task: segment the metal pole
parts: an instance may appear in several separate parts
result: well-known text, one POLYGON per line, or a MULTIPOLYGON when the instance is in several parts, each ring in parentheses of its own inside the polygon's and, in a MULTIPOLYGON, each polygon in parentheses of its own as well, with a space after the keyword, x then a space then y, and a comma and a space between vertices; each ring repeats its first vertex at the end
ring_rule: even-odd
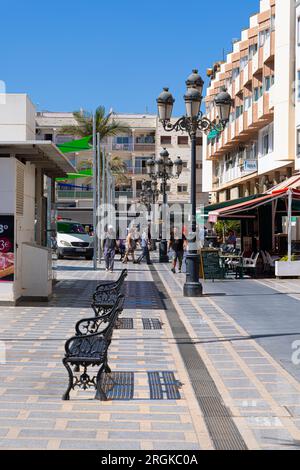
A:
MULTIPOLYGON (((100 133, 97 133, 97 212, 98 214, 97 219, 97 223, 99 226, 100 232, 102 228, 101 221, 99 215, 99 211, 101 203, 101 146, 100 133)), ((98 247, 98 255, 99 263, 101 264, 102 253, 101 244, 101 237, 98 237, 97 243, 98 247)))
POLYGON ((186 282, 184 286, 184 297, 198 297, 202 295, 203 291, 201 283, 199 282, 200 270, 200 258, 197 249, 197 236, 196 232, 197 228, 196 219, 196 132, 192 132, 190 138, 191 136, 191 207, 192 211, 191 218, 191 232, 189 236, 189 247, 186 259, 186 264, 187 268, 186 275, 186 282))
MULTIPOLYGON (((165 237, 163 237, 163 227, 161 227, 162 229, 162 239, 160 243, 159 258, 160 263, 167 263, 169 262, 168 251, 168 243, 165 237)), ((165 175, 162 180, 163 203, 163 209, 165 209, 167 205, 168 201, 168 198, 166 189, 167 183, 165 175)), ((163 213, 160 215, 163 216, 163 213)), ((165 173, 166 169, 164 169, 165 173)))
POLYGON ((96 123, 96 117, 97 116, 93 115, 93 223, 94 241, 93 266, 94 270, 97 270, 97 235, 96 231, 97 221, 97 146, 96 123))
POLYGON ((289 189, 288 194, 288 261, 291 262, 292 258, 292 204, 293 196, 292 191, 293 190, 289 189))
MULTIPOLYGON (((106 197, 106 185, 105 181, 106 175, 106 155, 105 148, 103 148, 102 163, 102 203, 103 209, 107 202, 106 197)), ((103 233, 105 228, 105 227, 103 222, 101 226, 103 233)), ((103 216, 104 218, 104 213, 103 216)))

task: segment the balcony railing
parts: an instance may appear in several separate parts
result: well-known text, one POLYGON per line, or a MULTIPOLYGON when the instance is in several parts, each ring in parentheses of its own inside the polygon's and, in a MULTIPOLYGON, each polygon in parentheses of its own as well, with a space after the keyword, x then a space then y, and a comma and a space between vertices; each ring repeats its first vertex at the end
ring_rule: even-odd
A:
POLYGON ((132 199, 133 197, 133 191, 116 191, 115 193, 115 197, 118 198, 123 197, 127 197, 128 199, 132 199))
MULTIPOLYGON (((57 198, 60 199, 68 199, 72 200, 81 199, 92 199, 93 197, 93 192, 92 190, 88 191, 84 191, 62 190, 58 190, 57 193, 57 198)), ((115 197, 117 198, 122 197, 133 198, 133 191, 116 191, 115 193, 115 197)))
POLYGON ((116 143, 112 143, 112 150, 117 151, 119 151, 132 152, 134 147, 133 143, 126 143, 122 144, 116 143))
POLYGON ((134 143, 134 151, 137 152, 139 151, 144 152, 154 152, 155 150, 155 143, 136 143, 138 142, 134 143))
POLYGON ((80 191, 68 190, 58 190, 57 193, 57 198, 60 199, 92 199, 93 197, 93 191, 91 190, 88 191, 84 190, 80 191))
POLYGON ((113 151, 136 152, 151 152, 149 153, 155 152, 155 143, 140 143, 136 142, 124 143, 119 143, 113 142, 112 145, 112 149, 113 151))

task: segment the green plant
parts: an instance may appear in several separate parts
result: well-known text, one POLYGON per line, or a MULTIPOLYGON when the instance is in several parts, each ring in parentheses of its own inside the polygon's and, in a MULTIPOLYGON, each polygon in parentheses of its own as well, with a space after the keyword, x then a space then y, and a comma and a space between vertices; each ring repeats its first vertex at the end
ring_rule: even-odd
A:
POLYGON ((240 222, 238 221, 229 220, 225 221, 218 221, 215 225, 214 227, 216 232, 218 236, 222 238, 227 237, 230 231, 234 231, 237 235, 240 235, 240 222))
MULTIPOLYGON (((101 140, 107 137, 111 137, 124 134, 128 134, 130 130, 129 126, 121 122, 114 119, 112 113, 106 114, 104 106, 99 106, 96 110, 95 116, 96 122, 96 130, 100 135, 101 140)), ((72 112, 77 124, 75 125, 65 126, 59 131, 63 134, 72 135, 78 137, 87 137, 93 135, 93 113, 84 110, 72 112)), ((114 156, 110 158, 109 164, 117 185, 126 183, 129 181, 125 173, 127 169, 126 163, 119 156, 114 156)), ((101 153, 100 171, 102 175, 102 155, 101 153)), ((90 162, 90 166, 92 169, 92 159, 90 162)))
MULTIPOLYGON (((284 262, 288 262, 289 261, 288 256, 288 255, 285 256, 280 259, 280 261, 284 262)), ((296 257, 297 256, 293 255, 292 254, 291 261, 296 261, 296 257)))

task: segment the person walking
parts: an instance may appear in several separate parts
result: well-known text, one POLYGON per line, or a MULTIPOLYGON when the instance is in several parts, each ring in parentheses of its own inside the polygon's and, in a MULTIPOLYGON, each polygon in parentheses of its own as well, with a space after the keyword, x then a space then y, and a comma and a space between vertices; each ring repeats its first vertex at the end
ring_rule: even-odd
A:
POLYGON ((141 243, 142 253, 138 259, 137 262, 139 264, 141 263, 143 259, 146 259, 147 264, 149 265, 153 264, 151 262, 149 251, 149 247, 150 239, 149 229, 145 229, 142 234, 141 239, 141 243))
POLYGON ((112 273, 114 269, 114 265, 115 253, 117 244, 115 234, 112 226, 108 226, 107 232, 103 242, 104 259, 105 259, 106 270, 108 273, 108 271, 112 273))
POLYGON ((174 274, 176 273, 176 269, 177 263, 178 261, 178 265, 179 273, 181 273, 183 260, 184 252, 186 245, 186 238, 183 232, 180 233, 177 227, 174 227, 173 231, 172 231, 168 249, 173 251, 172 269, 171 270, 174 274))
POLYGON ((123 264, 127 264, 129 256, 129 254, 131 254, 133 263, 135 263, 135 258, 134 254, 136 247, 136 241, 134 232, 134 228, 130 228, 126 239, 126 250, 124 258, 122 262, 123 264))

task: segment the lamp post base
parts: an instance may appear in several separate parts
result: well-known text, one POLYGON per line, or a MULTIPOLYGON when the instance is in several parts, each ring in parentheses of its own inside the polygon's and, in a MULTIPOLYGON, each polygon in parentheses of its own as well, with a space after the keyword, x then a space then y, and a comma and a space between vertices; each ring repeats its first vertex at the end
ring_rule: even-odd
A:
POLYGON ((162 263, 169 263, 168 251, 168 247, 167 240, 161 240, 159 248, 159 262, 162 263))
POLYGON ((186 272, 186 282, 183 291, 184 297, 201 297, 203 294, 203 289, 202 285, 199 281, 200 261, 199 256, 197 252, 188 252, 186 259, 186 265, 187 269, 186 272))

